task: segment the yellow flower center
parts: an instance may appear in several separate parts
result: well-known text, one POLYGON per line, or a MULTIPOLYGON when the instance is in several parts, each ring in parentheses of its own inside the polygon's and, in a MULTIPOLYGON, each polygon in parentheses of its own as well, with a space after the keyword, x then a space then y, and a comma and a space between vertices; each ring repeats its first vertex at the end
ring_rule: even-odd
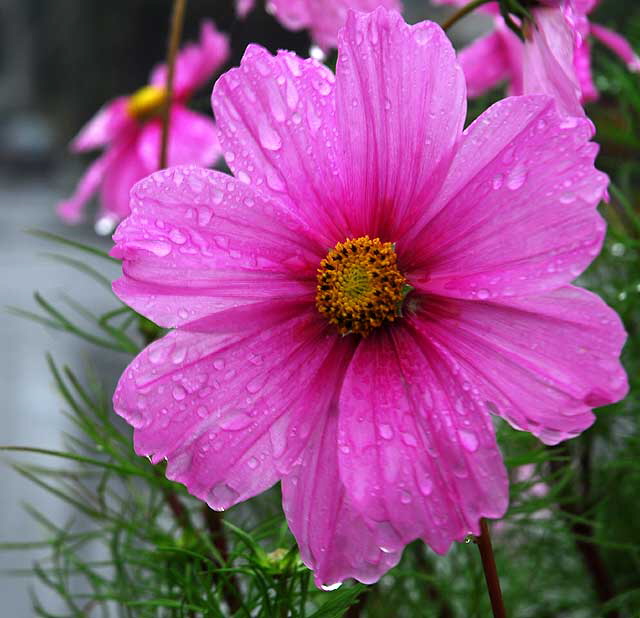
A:
POLYGON ((127 112, 134 118, 138 120, 145 120, 160 115, 167 98, 167 93, 165 88, 151 85, 148 85, 141 88, 129 97, 127 104, 127 112))
POLYGON ((366 236, 355 239, 348 239, 343 243, 338 243, 321 262, 317 277, 316 308, 344 335, 352 333, 366 337, 376 328, 387 322, 392 322, 401 315, 401 309, 404 299, 411 288, 397 266, 397 258, 393 244, 389 242, 382 243, 379 238, 371 239, 366 236))

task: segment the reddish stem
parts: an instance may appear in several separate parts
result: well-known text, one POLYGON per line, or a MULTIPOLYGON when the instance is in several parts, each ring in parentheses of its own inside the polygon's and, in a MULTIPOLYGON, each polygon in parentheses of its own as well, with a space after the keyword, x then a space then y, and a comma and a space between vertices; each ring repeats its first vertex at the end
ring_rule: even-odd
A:
POLYGON ((506 612, 504 606, 498 573, 493 552, 489 529, 486 521, 484 518, 480 520, 481 530, 481 535, 475 538, 480 552, 485 578, 490 599, 494 618, 506 618, 506 612))

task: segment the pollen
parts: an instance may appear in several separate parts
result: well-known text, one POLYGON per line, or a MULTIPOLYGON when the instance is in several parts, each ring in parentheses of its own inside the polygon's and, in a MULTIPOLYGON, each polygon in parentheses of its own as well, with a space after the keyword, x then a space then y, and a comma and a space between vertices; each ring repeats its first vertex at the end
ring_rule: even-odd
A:
POLYGON ((167 94, 166 89, 156 86, 148 85, 143 87, 130 96, 127 102, 127 110, 130 116, 138 120, 145 120, 160 115, 167 98, 167 94))
POLYGON ((348 239, 334 247, 321 262, 317 275, 316 307, 320 313, 344 335, 353 333, 366 337, 375 329, 386 323, 395 321, 401 314, 402 305, 407 294, 412 288, 397 267, 397 258, 393 243, 388 242, 384 243, 378 238, 371 239, 366 236, 355 239, 348 239))

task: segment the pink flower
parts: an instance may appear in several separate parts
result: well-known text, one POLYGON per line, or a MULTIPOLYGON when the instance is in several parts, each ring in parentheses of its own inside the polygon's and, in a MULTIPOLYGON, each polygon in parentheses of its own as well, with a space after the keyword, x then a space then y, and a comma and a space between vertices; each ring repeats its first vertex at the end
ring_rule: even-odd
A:
MULTIPOLYGON (((371 11, 380 6, 400 11, 402 7, 401 0, 268 0, 267 9, 287 28, 292 30, 309 29, 312 38, 322 49, 336 48, 338 31, 345 21, 349 9, 366 12, 371 11)), ((256 0, 236 0, 236 11, 242 18, 253 9, 256 0)))
POLYGON ((235 177, 193 167, 170 168, 139 182, 132 192, 132 213, 116 230, 113 254, 123 260, 123 275, 113 286, 121 300, 172 332, 143 351, 123 373, 114 397, 115 411, 133 425, 135 450, 155 462, 167 459, 167 475, 215 509, 225 509, 282 481, 284 509, 304 560, 324 587, 350 577, 372 583, 398 561, 403 545, 419 537, 439 553, 479 528, 479 517, 501 518, 508 504, 508 481, 495 437, 491 413, 551 444, 576 436, 595 421, 591 408, 621 399, 628 388, 618 357, 626 335, 617 315, 594 294, 570 284, 600 252, 606 226, 596 211, 608 178, 593 167, 597 149, 585 118, 567 124, 546 95, 511 98, 495 104, 465 131, 466 97, 464 78, 447 37, 435 23, 406 25, 399 14, 380 9, 369 15, 350 13, 339 38, 337 76, 315 61, 250 45, 240 65, 217 80, 212 98, 222 145, 235 177))
MULTIPOLYGON (((73 197, 58 204, 58 214, 68 222, 77 222, 87 201, 100 189, 101 215, 106 221, 115 223, 129 214, 129 191, 134 184, 158 168, 161 138, 161 111, 166 99, 166 66, 160 65, 152 71, 149 84, 130 96, 119 97, 102 108, 74 139, 71 145, 72 152, 82 152, 104 147, 105 152, 92 163, 80 181, 73 197)), ((196 89, 205 84, 227 59, 229 53, 228 38, 216 30, 213 22, 203 22, 199 43, 186 45, 176 58, 168 151, 169 162, 173 165, 191 163, 208 166, 221 155, 214 122, 211 118, 188 110, 185 104, 196 89)))
MULTIPOLYGON (((640 71, 640 59, 623 37, 602 26, 589 22, 587 15, 595 8, 598 0, 574 0, 562 2, 558 0, 549 0, 544 3, 553 8, 542 8, 533 10, 537 25, 530 30, 530 42, 524 46, 499 16, 497 5, 486 5, 486 10, 495 15, 495 28, 491 33, 481 38, 460 52, 459 59, 465 73, 469 95, 478 96, 505 79, 510 81, 509 93, 514 94, 527 94, 535 92, 553 94, 567 111, 578 114, 578 105, 598 99, 598 92, 593 82, 591 70, 591 52, 590 35, 602 42, 623 59, 631 71, 640 71)), ((464 0, 436 0, 440 4, 465 5, 464 0)))

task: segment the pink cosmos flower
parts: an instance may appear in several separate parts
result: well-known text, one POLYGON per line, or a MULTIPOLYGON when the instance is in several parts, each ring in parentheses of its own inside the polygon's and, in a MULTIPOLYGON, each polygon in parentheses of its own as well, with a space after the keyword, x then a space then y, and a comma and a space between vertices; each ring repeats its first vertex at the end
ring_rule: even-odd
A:
POLYGON ((212 97, 222 145, 234 177, 195 167, 179 167, 158 172, 133 187, 130 216, 117 228, 113 255, 122 259, 123 273, 113 289, 124 302, 172 332, 145 349, 123 373, 114 396, 115 411, 133 425, 135 450, 155 462, 167 459, 167 474, 215 509, 225 509, 282 481, 284 509, 305 563, 314 570, 317 584, 330 587, 348 577, 372 583, 397 562, 404 544, 419 537, 439 553, 479 528, 479 517, 501 518, 508 504, 508 481, 495 437, 491 413, 551 444, 576 436, 595 421, 591 408, 621 399, 628 388, 618 357, 626 335, 617 315, 594 294, 570 284, 600 252, 606 227, 596 210, 608 178, 593 167, 597 151, 587 119, 566 123, 547 96, 514 97, 495 104, 465 131, 466 85, 450 42, 436 23, 406 25, 399 14, 380 9, 368 15, 350 12, 339 38, 337 76, 317 62, 249 46, 240 66, 218 79, 212 97))
MULTIPOLYGON (((309 29, 313 39, 322 49, 336 48, 338 31, 345 21, 348 9, 352 9, 365 12, 369 12, 380 6, 400 11, 402 7, 401 0, 268 0, 267 9, 274 14, 285 27, 292 30, 309 29)), ((255 0, 236 0, 236 9, 238 14, 243 17, 254 8, 255 0)))
MULTIPOLYGON (((600 25, 591 23, 587 16, 598 4, 598 0, 572 0, 568 2, 549 0, 544 3, 553 8, 534 9, 536 27, 531 30, 531 42, 524 46, 499 15, 497 4, 484 5, 483 9, 495 16, 495 28, 492 32, 476 41, 460 52, 459 59, 465 73, 469 95, 474 97, 482 94, 503 80, 509 80, 509 94, 519 94, 535 92, 553 93, 566 108, 577 113, 579 104, 597 100, 598 92, 593 82, 591 70, 591 36, 597 39, 621 57, 631 71, 640 72, 640 59, 625 39, 618 34, 600 25)), ((466 5, 465 0, 433 0, 440 4, 466 5)))
MULTIPOLYGON (((101 215, 105 221, 114 223, 129 214, 129 192, 133 184, 158 168, 161 142, 161 112, 166 99, 166 65, 160 65, 152 71, 149 84, 130 96, 119 97, 102 108, 74 139, 71 145, 72 152, 82 152, 104 147, 105 152, 93 162, 80 181, 73 197, 58 204, 58 214, 68 222, 77 222, 87 201, 99 190, 101 199, 101 215)), ((227 37, 216 30, 213 22, 203 22, 199 43, 187 45, 177 56, 174 79, 174 94, 170 109, 170 133, 168 145, 168 158, 171 165, 192 163, 207 166, 212 164, 221 154, 214 123, 211 118, 188 110, 185 104, 195 90, 206 83, 228 58, 229 50, 227 37)))

